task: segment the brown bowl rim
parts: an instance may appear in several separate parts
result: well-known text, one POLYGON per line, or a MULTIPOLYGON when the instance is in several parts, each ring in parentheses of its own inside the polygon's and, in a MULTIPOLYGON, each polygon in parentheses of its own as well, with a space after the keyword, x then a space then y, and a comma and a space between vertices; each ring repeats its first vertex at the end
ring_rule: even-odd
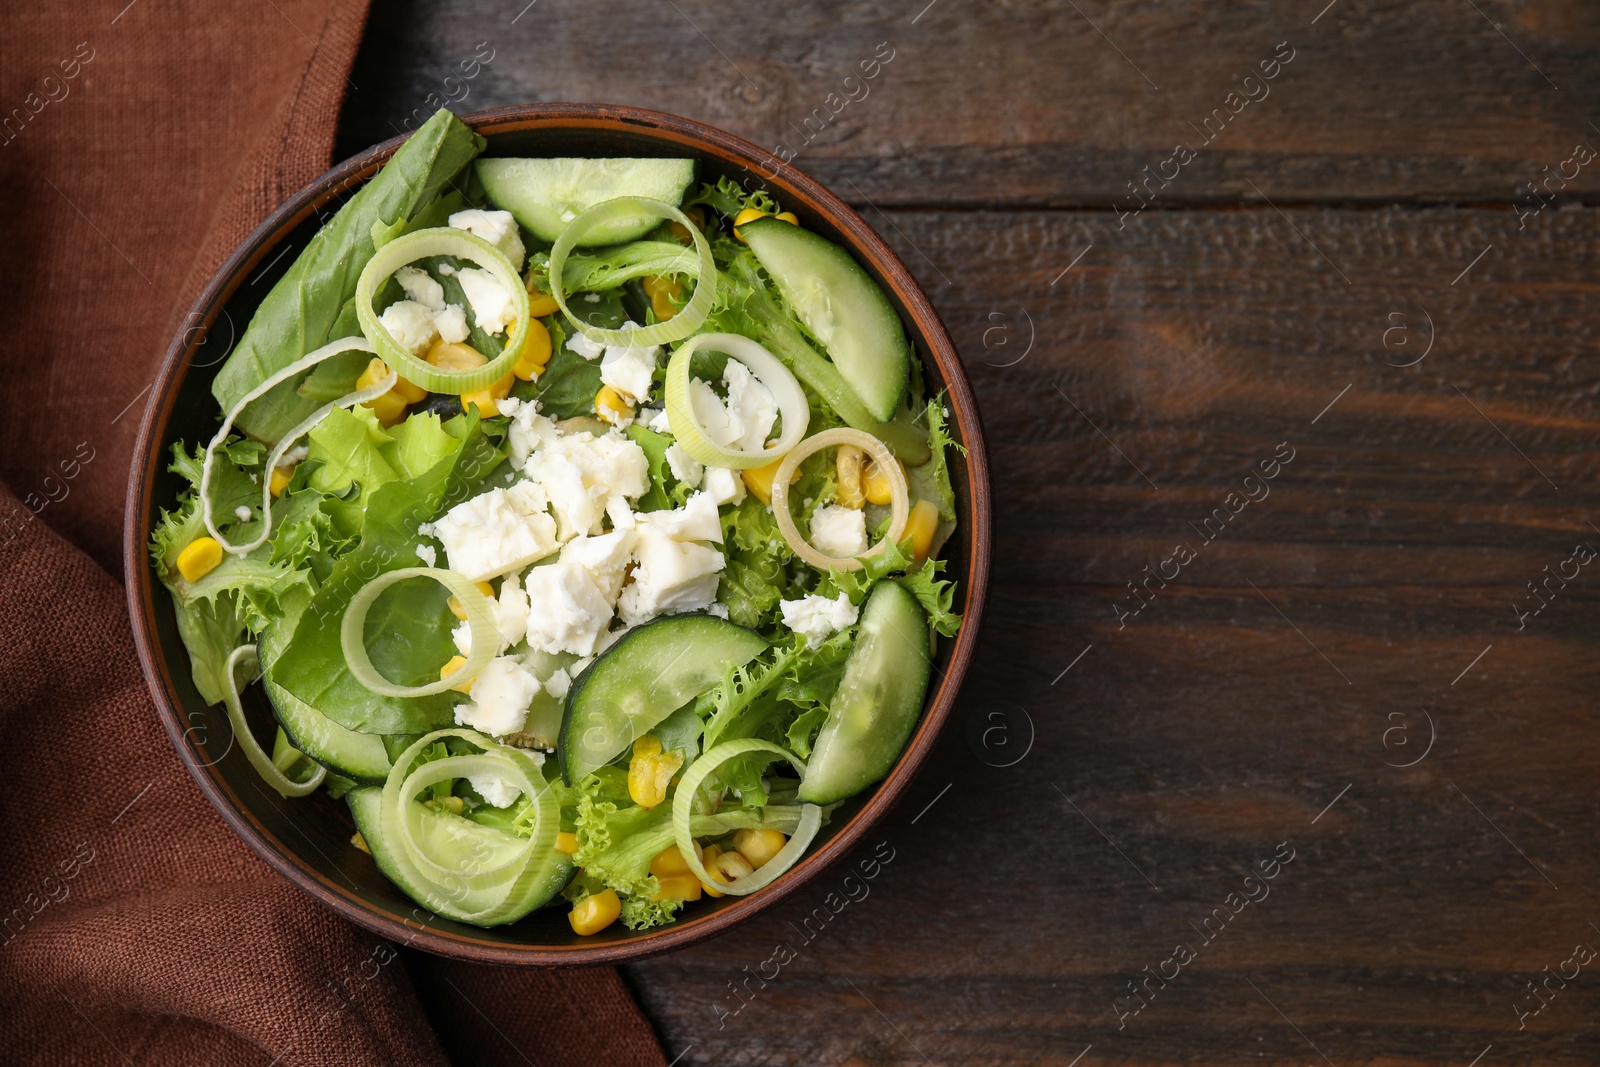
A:
POLYGON ((482 135, 546 128, 609 129, 648 134, 758 174, 772 190, 809 205, 847 236, 855 253, 874 265, 900 301, 942 375, 960 439, 966 444, 970 510, 957 534, 967 541, 969 568, 965 580, 965 620, 932 699, 898 763, 873 794, 831 838, 767 889, 709 914, 600 944, 512 946, 418 923, 377 908, 300 861, 297 851, 269 832, 212 767, 192 757, 185 722, 155 636, 156 589, 146 553, 152 518, 152 488, 187 357, 236 288, 289 231, 344 187, 367 179, 406 138, 397 136, 337 164, 291 196, 250 233, 207 282, 162 361, 135 447, 125 514, 124 558, 132 629, 140 664, 166 730, 204 795, 247 844, 285 878, 344 917, 377 935, 440 955, 491 964, 554 967, 617 964, 676 950, 725 932, 800 889, 842 857, 898 801, 931 752, 950 713, 975 650, 988 583, 991 515, 988 466, 979 412, 959 356, 932 304, 900 259, 854 210, 810 177, 749 142, 698 121, 641 108, 592 104, 540 104, 505 107, 460 116, 482 135))

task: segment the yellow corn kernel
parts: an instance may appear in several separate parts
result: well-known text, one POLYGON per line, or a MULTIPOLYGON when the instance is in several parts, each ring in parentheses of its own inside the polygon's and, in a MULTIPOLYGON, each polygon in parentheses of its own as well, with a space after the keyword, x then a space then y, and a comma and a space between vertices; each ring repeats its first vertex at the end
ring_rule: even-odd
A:
MULTIPOLYGON (((373 357, 363 372, 358 378, 356 384, 356 389, 364 389, 378 384, 390 374, 390 368, 381 358, 373 357)), ((402 378, 397 378, 395 385, 391 387, 390 393, 396 395, 406 404, 418 403, 429 395, 426 390, 402 378)))
POLYGON ((578 843, 575 832, 558 832, 555 844, 555 850, 570 856, 575 854, 578 849, 578 843))
POLYGON ((292 464, 285 466, 280 466, 274 469, 270 477, 270 493, 275 498, 280 497, 292 479, 296 466, 292 464))
POLYGON ((487 357, 470 346, 462 343, 452 343, 441 340, 434 343, 427 353, 426 362, 445 370, 470 370, 485 365, 488 361, 487 357))
POLYGON ((851 445, 840 445, 836 451, 836 471, 838 488, 836 501, 839 506, 855 509, 863 508, 865 501, 862 474, 863 451, 859 448, 851 445))
POLYGON ((683 757, 677 752, 663 752, 660 740, 648 734, 635 740, 628 775, 629 796, 641 807, 652 808, 663 802, 673 776, 682 767, 683 757))
MULTIPOLYGON (((466 657, 458 655, 453 657, 440 668, 440 679, 442 680, 459 670, 466 662, 466 657)), ((464 682, 451 688, 455 691, 466 693, 470 693, 474 679, 469 679, 464 682)))
POLYGON ((722 852, 710 863, 706 864, 708 870, 718 882, 727 883, 752 874, 755 868, 740 853, 736 852, 722 852))
POLYGON ((711 881, 702 881, 702 887, 704 894, 712 898, 720 898, 726 895, 714 887, 713 882, 726 880, 720 879, 714 867, 715 860, 722 855, 722 851, 718 846, 712 845, 701 850, 702 864, 710 877, 711 881))
POLYGON ((595 399, 595 410, 597 415, 604 420, 613 424, 618 424, 623 420, 632 416, 633 409, 614 388, 604 384, 597 393, 595 399))
MULTIPOLYGON (((863 485, 867 502, 877 505, 887 505, 892 502, 893 496, 890 479, 870 457, 864 457, 862 468, 863 485)), ((905 470, 902 464, 902 476, 905 470)))
POLYGON ((222 562, 223 551, 218 541, 209 536, 202 536, 189 544, 177 555, 176 568, 185 581, 196 582, 214 569, 222 562))
POLYGON ((927 500, 919 500, 911 509, 902 538, 909 537, 912 543, 913 561, 920 561, 926 557, 931 547, 939 522, 939 515, 937 506, 927 500))
POLYGON ((686 860, 676 845, 671 845, 651 859, 648 872, 660 879, 689 873, 690 869, 686 860))
MULTIPOLYGON (((773 481, 782 459, 761 467, 745 469, 741 471, 741 476, 747 488, 765 504, 770 505, 773 481)), ((801 472, 797 466, 790 480, 791 485, 798 481, 801 472)))
POLYGON ((530 272, 527 278, 526 287, 529 294, 529 315, 534 318, 541 318, 554 314, 559 310, 559 306, 553 296, 543 291, 538 285, 534 274, 530 272))
POLYGON ((739 212, 734 221, 734 231, 736 238, 743 242, 743 237, 739 233, 738 227, 760 218, 767 217, 767 213, 748 207, 739 212))
POLYGON ((703 889, 701 882, 691 874, 682 874, 663 877, 658 876, 659 890, 651 897, 651 901, 677 900, 692 901, 700 899, 703 889))
POLYGON ((540 375, 552 356, 552 342, 547 328, 536 318, 530 319, 528 338, 522 354, 513 369, 514 376, 527 382, 534 379, 540 375))
POLYGON ((749 862, 753 869, 758 869, 773 858, 787 842, 787 837, 779 831, 772 829, 741 829, 735 834, 734 845, 736 852, 749 862))
POLYGON ((669 276, 650 275, 643 278, 641 283, 644 294, 651 300, 651 305, 657 320, 663 322, 675 316, 681 308, 674 302, 681 298, 683 291, 683 285, 669 276))
POLYGON ((614 890, 606 889, 601 892, 587 896, 576 903, 569 914, 569 921, 575 933, 586 936, 598 933, 617 919, 620 914, 620 900, 614 890))
MULTIPOLYGON (((452 595, 447 602, 448 609, 459 619, 465 621, 467 616, 465 610, 458 597, 452 595)), ((476 583, 478 589, 486 597, 493 599, 496 595, 492 585, 485 581, 476 583)))
MULTIPOLYGON (((684 213, 695 228, 703 232, 706 227, 706 221, 704 209, 698 205, 685 209, 684 213)), ((677 240, 686 245, 693 245, 693 237, 689 229, 674 220, 670 225, 670 230, 677 240)))
POLYGON ((392 390, 364 403, 365 406, 372 410, 380 425, 385 428, 391 427, 400 421, 405 415, 407 404, 395 391, 392 390))
POLYGON ((477 406, 481 415, 487 417, 497 415, 499 411, 497 401, 508 396, 514 383, 515 372, 508 372, 503 378, 484 388, 461 394, 461 403, 464 411, 469 405, 477 406))
POLYGON ((796 215, 791 212, 785 211, 773 216, 779 220, 787 222, 798 227, 799 221, 796 215))

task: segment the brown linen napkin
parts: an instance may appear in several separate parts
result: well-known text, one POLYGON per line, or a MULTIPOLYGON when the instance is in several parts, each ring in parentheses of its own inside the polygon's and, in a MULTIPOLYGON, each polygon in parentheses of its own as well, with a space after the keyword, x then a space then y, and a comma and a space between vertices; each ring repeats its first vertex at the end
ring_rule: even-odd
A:
POLYGON ((395 948, 338 918, 275 874, 235 837, 200 794, 158 723, 134 656, 123 594, 114 579, 131 449, 158 360, 204 279, 257 221, 328 164, 337 112, 365 17, 365 0, 275 0, 234 6, 194 0, 111 0, 71 5, 9 5, 0 18, 0 190, 9 275, 0 293, 9 351, 0 368, 0 480, 0 558, 0 729, 8 780, 0 840, 0 1060, 37 1063, 436 1064, 455 1062, 526 1064, 665 1064, 657 1043, 615 971, 531 972, 472 967, 395 948))

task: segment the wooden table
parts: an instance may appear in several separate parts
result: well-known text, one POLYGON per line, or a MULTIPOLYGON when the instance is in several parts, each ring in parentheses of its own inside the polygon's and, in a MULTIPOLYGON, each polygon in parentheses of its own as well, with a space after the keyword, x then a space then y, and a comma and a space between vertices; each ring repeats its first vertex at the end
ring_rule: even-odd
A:
POLYGON ((1585 0, 1301 0, 1273 5, 1103 0, 778 5, 455 1, 377 4, 341 130, 341 153, 389 136, 436 92, 465 110, 531 100, 610 100, 690 115, 776 148, 858 206, 918 274, 960 345, 986 417, 996 485, 995 575, 980 659, 940 752, 880 835, 894 860, 810 943, 795 930, 845 872, 716 942, 628 970, 672 1057, 685 1064, 1593 1063, 1600 1059, 1600 961, 1582 962, 1600 942, 1600 731, 1593 729, 1600 585, 1596 435, 1600 361, 1592 310, 1600 231, 1596 216, 1600 20, 1585 0), (799 952, 774 981, 748 979, 783 940, 799 952), (473 56, 492 56, 468 81, 444 79, 473 56), (877 53, 877 77, 845 81, 877 53))

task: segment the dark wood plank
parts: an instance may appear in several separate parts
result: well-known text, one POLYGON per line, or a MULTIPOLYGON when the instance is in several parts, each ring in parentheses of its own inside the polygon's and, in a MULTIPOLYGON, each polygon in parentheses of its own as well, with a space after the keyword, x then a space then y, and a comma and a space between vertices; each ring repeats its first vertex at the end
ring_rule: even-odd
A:
MULTIPOLYGON (((1131 190, 1184 143, 1198 154, 1167 187, 1152 183, 1161 204, 1208 203, 1266 195, 1276 201, 1512 201, 1524 182, 1560 168, 1580 141, 1600 146, 1584 104, 1600 90, 1600 25, 1580 2, 1458 4, 1455 0, 1336 0, 1298 0, 1290 5, 1110 1, 983 4, 949 0, 877 4, 828 2, 753 10, 732 0, 591 5, 572 0, 462 0, 438 5, 382 0, 375 4, 339 141, 345 155, 405 128, 408 113, 455 96, 464 109, 537 101, 604 101, 651 107, 710 122, 780 152, 858 204, 1136 205, 1131 190), (1282 41, 1293 58, 1268 83, 1239 88, 1282 41), (493 55, 473 79, 445 83, 460 62, 493 55), (869 81, 844 82, 877 54, 894 56, 869 81), (1263 97, 1228 113, 1229 92, 1263 97)), ((1600 190, 1592 163, 1564 191, 1568 198, 1600 190)))
POLYGON ((1600 745, 1589 725, 1600 583, 1588 568, 1520 631, 1511 605, 1580 541, 1598 548, 1594 392, 1600 353, 1587 313, 1593 287, 1569 277, 1600 245, 1592 212, 1560 213, 1539 233, 1511 241, 1499 212, 1291 212, 1290 220, 1351 278, 1350 286, 1274 211, 1158 215, 1050 287, 1051 268, 1084 239, 1084 217, 1060 213, 896 213, 887 232, 921 273, 958 337, 985 412, 997 486, 996 578, 979 666, 934 768, 881 834, 897 858, 815 943, 801 948, 794 928, 834 883, 715 943, 631 969, 673 1055, 704 1063, 922 1063, 1000 1064, 1089 1062, 1304 1062, 1317 1056, 1272 1004, 1335 1062, 1468 1062, 1492 1042, 1500 1062, 1593 1062, 1600 988, 1579 978, 1520 1034, 1513 1006, 1529 980, 1596 934, 1599 810, 1591 780, 1600 745), (1113 1004, 1146 965, 1155 968, 1284 840, 1296 857, 1191 965, 1120 1032, 1113 1004), (1194 530, 1283 441, 1295 450, 1261 501, 1245 506, 1210 543, 1194 530), (1182 542, 1198 556, 1119 629, 1117 598, 1182 542), (1438 329, 1433 351, 1416 366, 1382 344, 1392 309, 1438 329), (783 940, 800 954, 736 1016, 733 991, 783 940), (1013 367, 1021 340, 1002 348, 993 312, 1038 327, 1033 350, 1013 367), (1006 726, 1019 746, 1031 723, 1037 741, 1013 768, 999 743, 1006 726), (1496 249, 1453 288, 1448 282, 1491 241, 1496 249))

